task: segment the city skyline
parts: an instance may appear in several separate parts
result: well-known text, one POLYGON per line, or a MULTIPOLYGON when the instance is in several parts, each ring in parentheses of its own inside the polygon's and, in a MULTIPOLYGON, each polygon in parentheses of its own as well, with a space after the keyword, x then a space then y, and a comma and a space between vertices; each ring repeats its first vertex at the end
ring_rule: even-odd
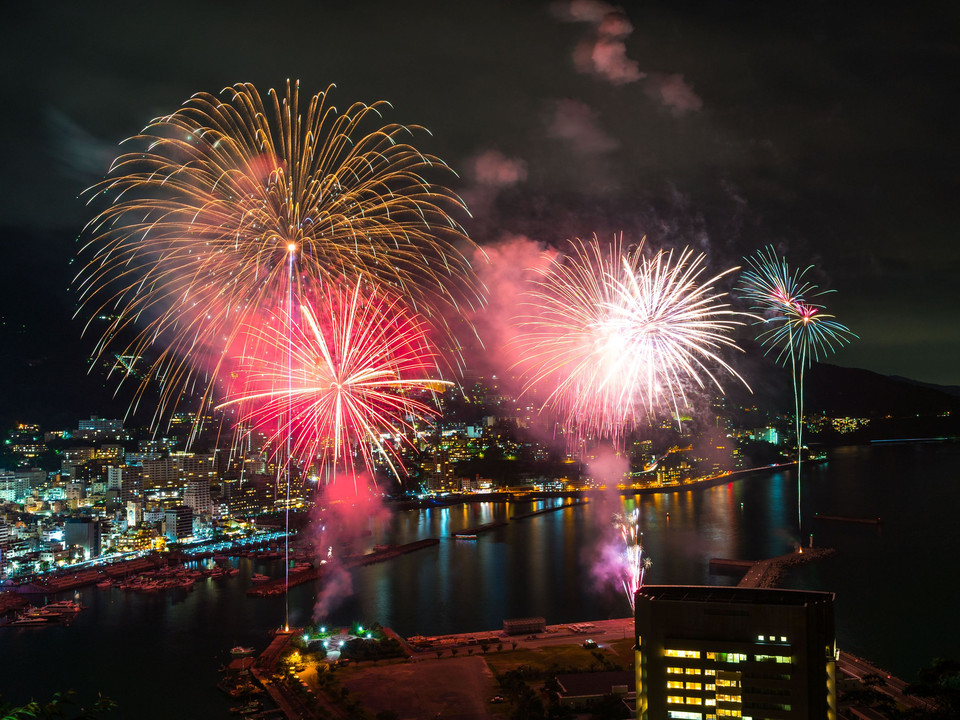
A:
POLYGON ((51 18, 20 7, 9 24, 7 85, 24 93, 24 112, 6 114, 5 194, 0 204, 0 224, 8 245, 2 308, 8 400, 28 421, 33 394, 50 406, 50 378, 81 378, 53 393, 68 396, 86 384, 89 412, 122 411, 127 398, 108 401, 115 387, 81 377, 94 337, 77 339, 83 320, 70 320, 77 297, 68 290, 77 234, 93 212, 74 197, 102 176, 119 143, 157 115, 172 111, 194 93, 248 80, 273 88, 294 77, 312 94, 336 81, 335 102, 391 100, 390 121, 424 124, 432 133, 424 148, 446 160, 462 176, 451 187, 465 198, 474 218, 462 218, 471 236, 493 254, 525 242, 527 248, 557 247, 570 237, 623 235, 659 247, 697 246, 716 270, 771 242, 797 265, 813 263, 816 282, 837 292, 829 297, 830 308, 861 337, 835 357, 837 363, 936 383, 955 384, 956 339, 949 290, 957 253, 944 242, 958 218, 948 206, 950 150, 935 153, 941 99, 914 86, 911 103, 885 103, 932 64, 931 78, 946 70, 934 62, 956 45, 920 39, 909 29, 934 31, 935 8, 919 11, 896 27, 881 13, 871 19, 871 35, 849 50, 843 40, 859 14, 834 8, 822 14, 768 8, 750 15, 739 9, 632 7, 623 12, 601 2, 487 8, 465 23, 469 8, 441 11, 427 3, 405 12, 385 5, 361 20, 350 8, 301 9, 303 25, 320 27, 323 41, 273 40, 284 15, 253 16, 249 6, 206 6, 193 14, 173 8, 154 18, 102 7, 73 18, 74 8, 62 7, 51 18), (142 37, 147 23, 169 31, 156 36, 183 36, 183 49, 172 54, 142 37), (361 53, 343 52, 353 28, 368 38, 361 53), (780 51, 774 37, 796 49, 793 55, 780 51), (882 106, 890 125, 873 121, 882 106), (27 38, 47 51, 20 45, 27 38), (79 43, 103 50, 84 54, 79 43), (904 242, 905 230, 923 238, 904 242))

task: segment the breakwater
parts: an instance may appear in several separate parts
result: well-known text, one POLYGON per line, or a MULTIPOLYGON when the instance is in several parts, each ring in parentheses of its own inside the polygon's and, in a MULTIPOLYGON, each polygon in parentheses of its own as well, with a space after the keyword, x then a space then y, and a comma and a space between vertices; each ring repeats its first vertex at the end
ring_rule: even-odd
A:
POLYGON ((467 539, 475 538, 480 534, 505 526, 509 523, 505 520, 501 520, 474 526, 458 531, 453 532, 452 536, 456 538, 467 539))
POLYGON ((588 504, 591 501, 588 499, 585 499, 557 506, 515 515, 510 519, 514 521, 521 520, 540 515, 559 511, 574 507, 588 504))
MULTIPOLYGON (((439 545, 439 540, 435 538, 428 538, 401 545, 392 545, 377 549, 370 553, 344 557, 340 565, 346 569, 378 563, 428 547, 439 545)), ((285 577, 279 577, 249 588, 246 592, 249 596, 263 597, 283 593, 286 587, 292 587, 320 579, 325 573, 327 565, 321 565, 317 567, 290 572, 289 580, 285 577)))
POLYGON ((832 548, 804 548, 799 552, 794 552, 755 562, 738 584, 738 587, 767 588, 777 587, 782 579, 784 572, 788 569, 834 555, 836 551, 832 548))

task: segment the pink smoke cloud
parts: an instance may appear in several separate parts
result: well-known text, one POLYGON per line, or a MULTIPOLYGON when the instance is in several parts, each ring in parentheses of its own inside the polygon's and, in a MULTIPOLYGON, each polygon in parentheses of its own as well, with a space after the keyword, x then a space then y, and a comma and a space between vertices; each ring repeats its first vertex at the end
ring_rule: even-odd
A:
POLYGON ((496 150, 489 150, 475 157, 472 162, 472 170, 475 181, 481 185, 496 188, 510 187, 526 180, 527 176, 527 166, 524 160, 517 158, 510 158, 496 150))
POLYGON ((607 485, 607 495, 616 495, 615 504, 619 507, 619 494, 616 486, 629 475, 629 460, 609 445, 602 445, 595 448, 588 457, 584 457, 587 473, 596 481, 607 485))
POLYGON ((322 490, 322 498, 313 512, 309 529, 309 539, 318 562, 323 567, 317 599, 313 611, 314 623, 323 620, 353 592, 352 580, 344 561, 347 554, 358 551, 352 545, 361 538, 369 535, 370 521, 389 512, 383 507, 381 496, 371 478, 367 475, 353 476, 344 474, 335 476, 322 490))
POLYGON ((615 150, 620 144, 598 127, 598 114, 584 103, 570 99, 563 99, 556 103, 553 113, 548 120, 547 131, 549 136, 569 142, 576 153, 583 155, 599 154, 615 150))
POLYGON ((572 22, 587 22, 599 25, 607 15, 615 10, 612 6, 601 0, 562 0, 551 5, 551 11, 554 16, 563 21, 572 22))
POLYGON ((492 366, 482 369, 504 375, 514 366, 515 357, 509 346, 516 333, 516 318, 523 310, 523 296, 530 290, 539 270, 545 268, 556 256, 556 252, 546 249, 544 245, 526 236, 510 235, 476 253, 473 262, 479 276, 487 289, 487 305, 476 312, 472 320, 486 351, 476 355, 486 357, 492 366))
POLYGON ((580 73, 598 76, 615 85, 623 85, 636 82, 644 77, 636 61, 628 58, 625 41, 633 31, 633 26, 623 12, 606 3, 593 0, 573 0, 568 3, 557 3, 553 10, 555 16, 566 22, 585 22, 593 26, 593 31, 576 46, 573 57, 575 67, 580 73))
POLYGON ((694 112, 702 109, 703 101, 686 82, 682 74, 662 74, 656 73, 649 76, 644 83, 644 91, 651 97, 670 109, 675 116, 679 116, 689 112, 694 112))
POLYGON ((682 74, 648 73, 640 69, 638 62, 627 56, 626 40, 633 34, 634 27, 622 10, 599 0, 566 0, 554 4, 551 9, 553 16, 564 22, 586 23, 591 26, 589 34, 576 45, 573 54, 574 65, 579 72, 601 78, 610 83, 619 86, 641 82, 646 95, 669 109, 676 116, 701 110, 703 101, 686 82, 682 74))

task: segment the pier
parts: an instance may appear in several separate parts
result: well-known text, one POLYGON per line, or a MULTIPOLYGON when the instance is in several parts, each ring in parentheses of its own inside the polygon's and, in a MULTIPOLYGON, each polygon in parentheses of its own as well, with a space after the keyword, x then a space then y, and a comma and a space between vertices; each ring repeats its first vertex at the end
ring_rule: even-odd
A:
MULTIPOLYGON (((439 544, 439 540, 434 537, 401 545, 393 545, 362 555, 346 556, 340 564, 346 569, 368 565, 389 560, 402 555, 439 544)), ((326 565, 289 573, 289 582, 286 577, 278 577, 247 589, 247 595, 261 597, 283 593, 286 587, 292 587, 320 579, 325 574, 326 565)))
POLYGON ((584 505, 589 503, 590 499, 584 499, 557 506, 515 515, 510 519, 516 521, 525 519, 543 514, 555 512, 566 509, 584 505))
POLYGON ((813 548, 803 548, 801 552, 795 552, 755 562, 736 586, 740 587, 763 588, 777 587, 781 580, 785 570, 794 567, 834 555, 836 551, 832 548, 813 548))
POLYGON ((453 532, 452 536, 456 538, 467 539, 471 539, 476 538, 479 534, 490 531, 497 528, 505 526, 509 523, 505 520, 501 520, 476 526, 453 532))

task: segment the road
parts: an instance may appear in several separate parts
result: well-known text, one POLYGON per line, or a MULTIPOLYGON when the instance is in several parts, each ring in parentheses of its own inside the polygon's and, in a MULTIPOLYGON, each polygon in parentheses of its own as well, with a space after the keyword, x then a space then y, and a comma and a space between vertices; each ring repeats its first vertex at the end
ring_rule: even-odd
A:
POLYGON ((839 652, 838 667, 843 674, 861 681, 865 676, 874 675, 880 677, 883 682, 876 688, 888 695, 896 702, 910 708, 929 710, 934 707, 924 699, 904 694, 903 691, 908 683, 875 666, 863 659, 846 652, 839 652))

